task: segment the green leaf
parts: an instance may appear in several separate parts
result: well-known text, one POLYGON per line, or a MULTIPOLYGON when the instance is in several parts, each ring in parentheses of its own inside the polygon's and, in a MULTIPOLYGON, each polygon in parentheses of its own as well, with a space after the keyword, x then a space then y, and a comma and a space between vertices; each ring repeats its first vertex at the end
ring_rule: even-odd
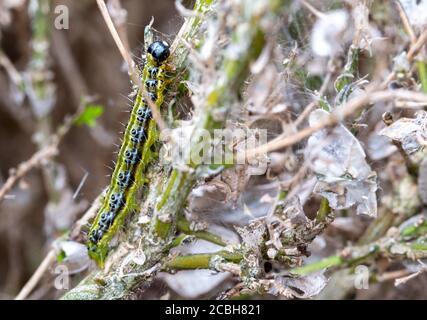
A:
POLYGON ((75 119, 74 123, 77 125, 86 125, 89 127, 93 127, 96 123, 97 118, 101 116, 102 115, 104 111, 104 107, 101 105, 95 105, 90 104, 86 105, 85 110, 75 119))
POLYGON ((323 98, 320 98, 318 104, 319 102, 319 107, 324 110, 328 112, 331 112, 332 108, 329 104, 327 100, 323 98))
POLYGON ((58 263, 60 263, 66 258, 66 254, 65 251, 61 250, 58 254, 56 258, 58 263))

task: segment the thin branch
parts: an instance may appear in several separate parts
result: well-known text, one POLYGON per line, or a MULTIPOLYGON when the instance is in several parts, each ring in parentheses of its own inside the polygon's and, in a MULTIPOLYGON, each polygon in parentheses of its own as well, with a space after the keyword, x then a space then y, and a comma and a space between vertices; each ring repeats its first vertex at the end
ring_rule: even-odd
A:
POLYGON ((419 37, 417 41, 413 44, 408 52, 407 57, 407 59, 410 61, 408 62, 412 62, 415 57, 418 53, 423 47, 427 41, 427 27, 419 37))
POLYGON ((19 293, 15 298, 15 300, 22 300, 26 298, 31 292, 35 287, 41 278, 52 263, 54 261, 55 261, 56 254, 54 249, 51 249, 44 259, 35 272, 19 293))
POLYGON ((417 237, 422 237, 425 233, 424 229, 426 228, 425 222, 417 225, 410 225, 404 229, 397 235, 393 237, 385 236, 373 242, 364 245, 356 246, 350 246, 343 249, 339 254, 330 256, 315 262, 289 270, 291 274, 302 276, 328 268, 333 267, 346 268, 363 262, 367 262, 370 258, 376 258, 380 256, 386 256, 389 258, 414 260, 419 259, 423 259, 427 257, 427 245, 417 242, 417 237), (408 242, 406 239, 412 239, 408 242), (399 250, 394 249, 399 248, 399 250))
MULTIPOLYGON (((298 117, 294 122, 294 125, 296 129, 306 118, 314 108, 318 106, 319 102, 318 98, 317 100, 313 101, 307 105, 298 117)), ((321 99, 327 89, 328 86, 332 76, 332 72, 328 72, 319 91, 317 96, 321 99)))
POLYGON ((344 120, 369 103, 376 103, 382 101, 389 101, 395 99, 406 99, 419 102, 427 102, 427 95, 420 93, 406 90, 384 91, 371 92, 374 90, 369 90, 364 94, 359 96, 347 102, 346 104, 330 114, 326 119, 310 127, 305 128, 290 136, 274 140, 257 148, 248 151, 246 155, 249 160, 256 156, 284 148, 295 144, 308 137, 312 134, 324 128, 335 125, 344 120))
POLYGON ((322 18, 320 19, 326 18, 326 14, 325 14, 317 9, 307 1, 305 0, 300 0, 301 3, 312 13, 318 18, 322 18))
POLYGON ((8 178, 4 184, 0 189, 0 205, 5 198, 6 194, 14 187, 14 185, 30 171, 34 168, 41 166, 45 162, 58 154, 58 147, 57 142, 38 151, 29 159, 25 161, 18 165, 17 169, 10 169, 10 174, 8 178))
MULTIPOLYGON (((411 63, 415 57, 425 44, 427 41, 427 27, 423 32, 418 38, 416 42, 412 44, 406 56, 407 59, 409 63, 411 63)), ((395 78, 396 74, 393 70, 388 76, 382 83, 380 87, 380 89, 385 89, 390 82, 395 78)))
POLYGON ((398 9, 399 13, 401 19, 406 32, 407 32, 410 38, 411 44, 414 44, 417 40, 417 38, 413 29, 409 22, 408 18, 404 10, 403 9, 401 4, 400 1, 396 0, 395 2, 398 9))
POLYGON ((377 281, 382 282, 393 280, 404 277, 406 278, 409 275, 413 276, 413 275, 410 270, 406 269, 402 269, 400 270, 386 272, 377 276, 377 281))
POLYGON ((111 34, 115 43, 127 65, 128 66, 131 77, 136 77, 131 79, 136 84, 140 82, 135 69, 135 63, 127 49, 125 47, 119 35, 105 3, 103 0, 97 0, 98 7, 111 34))
POLYGON ((173 258, 168 261, 165 265, 165 270, 183 270, 206 269, 212 269, 212 258, 219 257, 229 262, 238 263, 243 259, 242 255, 238 253, 232 253, 225 251, 218 251, 220 252, 195 254, 179 256, 173 258))
MULTIPOLYGON (((34 289, 46 271, 52 264, 55 260, 56 253, 54 249, 52 248, 45 257, 37 269, 15 298, 15 300, 22 300, 27 298, 28 296, 34 289)), ((101 194, 95 200, 90 208, 86 212, 74 225, 73 229, 71 230, 69 238, 74 239, 78 237, 81 233, 81 230, 83 226, 87 225, 89 220, 93 218, 96 214, 100 206, 101 202, 101 194)))
POLYGON ((103 0, 97 0, 97 4, 111 34, 115 43, 119 50, 128 67, 130 77, 133 83, 138 86, 139 90, 144 97, 148 104, 152 112, 153 117, 161 130, 168 128, 165 122, 162 118, 160 113, 157 107, 151 99, 147 93, 139 77, 136 67, 136 65, 131 56, 129 52, 126 48, 121 39, 117 31, 113 21, 109 13, 106 5, 103 0))
POLYGON ((177 224, 177 229, 185 234, 190 235, 194 235, 196 238, 208 241, 215 244, 222 246, 226 246, 227 244, 228 243, 219 236, 210 232, 203 230, 193 230, 191 226, 191 223, 183 218, 180 219, 178 219, 177 224))
POLYGON ((119 37, 122 41, 124 47, 127 52, 130 52, 130 47, 128 38, 128 34, 126 26, 127 12, 123 7, 120 0, 109 0, 108 4, 109 10, 109 12, 114 22, 115 27, 116 26, 119 37))
POLYGON ((22 162, 16 169, 10 169, 10 174, 4 185, 0 189, 0 205, 7 194, 21 178, 22 178, 30 171, 34 168, 38 167, 42 165, 48 160, 52 158, 58 154, 58 148, 61 141, 64 135, 68 133, 73 123, 74 119, 78 118, 80 114, 84 111, 85 101, 79 105, 76 113, 72 116, 66 117, 63 124, 58 128, 56 132, 51 138, 51 143, 45 147, 34 153, 32 157, 26 161, 22 162))

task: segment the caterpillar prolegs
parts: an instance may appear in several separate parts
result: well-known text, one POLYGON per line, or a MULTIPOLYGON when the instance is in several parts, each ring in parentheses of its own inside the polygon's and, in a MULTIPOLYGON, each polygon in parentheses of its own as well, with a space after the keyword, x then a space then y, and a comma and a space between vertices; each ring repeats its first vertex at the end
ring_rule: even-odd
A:
MULTIPOLYGON (((123 142, 118 154, 118 159, 114 169, 109 187, 91 227, 89 232, 87 244, 89 255, 94 260, 102 267, 108 252, 110 241, 123 223, 127 215, 136 208, 135 197, 137 191, 144 181, 143 175, 151 156, 151 147, 155 141, 157 134, 156 125, 149 107, 141 92, 139 92, 135 99, 130 118, 125 131, 123 142)), ((170 54, 169 45, 163 41, 155 41, 148 46, 146 61, 142 74, 142 80, 148 95, 158 108, 162 105, 164 92, 168 81, 166 75, 169 70, 168 61, 170 54)))

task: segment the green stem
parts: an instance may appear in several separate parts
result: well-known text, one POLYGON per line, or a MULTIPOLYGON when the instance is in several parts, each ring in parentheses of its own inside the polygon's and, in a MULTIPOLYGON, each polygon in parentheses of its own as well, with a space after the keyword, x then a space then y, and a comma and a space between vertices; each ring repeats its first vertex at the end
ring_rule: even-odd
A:
POLYGON ((164 192, 160 201, 158 202, 157 206, 157 210, 160 210, 164 205, 169 197, 174 184, 177 177, 177 171, 173 170, 169 179, 169 182, 164 192))
POLYGON ((379 245, 368 245, 370 246, 356 247, 349 247, 348 250, 343 250, 351 253, 349 257, 345 257, 340 255, 334 255, 313 263, 307 264, 307 265, 290 270, 290 273, 293 274, 302 276, 328 268, 336 266, 342 266, 346 267, 361 263, 368 258, 381 252, 379 245))
MULTIPOLYGON (((341 93, 342 90, 353 82, 357 75, 358 71, 360 49, 352 45, 349 49, 347 57, 347 62, 342 73, 338 76, 335 82, 335 88, 337 93, 341 93)), ((347 93, 346 95, 342 98, 347 98, 347 93)))
POLYGON ((160 240, 166 240, 168 236, 172 235, 178 215, 184 205, 187 198, 203 169, 202 164, 194 162, 194 155, 199 154, 199 141, 203 141, 203 134, 224 127, 230 108, 237 101, 240 90, 250 71, 250 64, 258 58, 265 44, 265 31, 262 27, 261 20, 278 18, 281 10, 288 1, 282 0, 271 0, 264 3, 259 2, 259 8, 249 1, 242 1, 242 7, 248 7, 241 19, 240 25, 229 38, 233 40, 229 48, 225 48, 222 62, 218 69, 217 76, 213 78, 208 92, 203 100, 203 104, 197 106, 204 112, 196 112, 199 116, 194 128, 191 142, 184 159, 192 171, 184 172, 174 169, 166 185, 166 191, 156 208, 154 219, 154 236, 160 237, 160 240), (228 49, 233 49, 234 54, 227 54, 228 49), (176 192, 179 196, 173 196, 176 192), (218 113, 222 115, 219 118, 218 113), (238 46, 239 50, 235 50, 238 46))
POLYGON ((325 220, 332 211, 332 209, 330 208, 328 200, 326 198, 322 198, 321 200, 319 209, 317 213, 316 220, 319 223, 324 222, 325 220))
POLYGON ((424 61, 418 60, 420 61, 417 61, 418 72, 421 84, 422 89, 424 93, 427 93, 427 66, 425 61, 424 61))
MULTIPOLYGON (((338 267, 347 268, 365 262, 370 258, 382 255, 392 258, 393 257, 401 259, 421 259, 427 257, 427 243, 418 241, 406 242, 401 238, 395 239, 384 237, 374 243, 361 246, 348 247, 342 251, 347 253, 344 255, 334 255, 316 262, 311 263, 301 267, 295 268, 290 270, 291 274, 302 276, 331 267, 338 267), (402 251, 402 248, 407 248, 407 250, 402 251)), ((423 237, 426 233, 426 230, 424 230, 423 237)), ((420 231, 421 229, 416 230, 420 231)))
POLYGON ((212 258, 219 256, 228 262, 239 263, 243 258, 242 254, 236 253, 232 253, 225 251, 218 251, 220 252, 201 254, 195 254, 175 257, 168 261, 165 266, 167 270, 180 270, 203 269, 208 269, 212 268, 211 263, 212 258))
POLYGON ((156 205, 157 208, 152 230, 153 236, 160 238, 160 240, 165 240, 173 234, 173 228, 176 224, 178 213, 181 211, 185 204, 189 193, 190 193, 195 182, 195 176, 186 172, 181 172, 178 170, 174 169, 171 174, 167 182, 166 187, 167 198, 162 198, 161 206, 156 205))
POLYGON ((186 238, 190 236, 186 234, 181 234, 174 238, 170 245, 167 249, 168 250, 179 246, 182 245, 186 238))
POLYGON ((321 260, 301 267, 295 268, 290 271, 292 274, 302 276, 316 272, 325 269, 335 266, 341 265, 343 263, 343 259, 339 256, 338 255, 334 255, 321 260))
POLYGON ((412 249, 416 251, 426 251, 427 253, 427 243, 413 243, 411 246, 412 249))
POLYGON ((395 220, 395 213, 390 211, 386 211, 379 217, 371 223, 367 229, 359 239, 357 243, 359 245, 363 245, 375 241, 384 236, 387 231, 393 224, 395 220))
POLYGON ((184 233, 188 235, 194 235, 196 238, 205 240, 218 245, 222 246, 226 246, 227 244, 222 238, 217 235, 214 234, 207 231, 202 230, 200 231, 195 231, 191 230, 191 226, 189 222, 183 218, 179 218, 177 222, 177 229, 184 233))
POLYGON ((408 226, 401 230, 400 235, 404 238, 408 239, 409 238, 417 238, 421 236, 423 236, 427 234, 427 220, 425 220, 420 223, 415 223, 408 226))

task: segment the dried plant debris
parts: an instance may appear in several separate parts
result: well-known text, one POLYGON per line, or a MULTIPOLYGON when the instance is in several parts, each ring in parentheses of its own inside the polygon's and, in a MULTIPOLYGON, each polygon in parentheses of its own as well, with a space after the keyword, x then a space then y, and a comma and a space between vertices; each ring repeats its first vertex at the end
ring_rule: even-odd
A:
POLYGON ((242 227, 236 227, 236 230, 239 234, 242 240, 242 244, 249 250, 253 249, 257 251, 259 250, 259 244, 263 242, 266 230, 266 226, 263 219, 257 219, 251 221, 248 226, 242 227))
POLYGON ((79 273, 83 271, 88 268, 91 264, 86 248, 83 244, 77 242, 71 241, 58 241, 55 245, 57 248, 59 253, 58 256, 59 263, 64 266, 66 266, 67 270, 70 275, 79 273))
POLYGON ((392 144, 390 140, 386 137, 381 135, 377 132, 373 132, 368 139, 367 152, 371 160, 380 160, 388 157, 398 150, 396 146, 392 144))
POLYGON ((386 136, 392 140, 400 142, 404 151, 409 155, 410 155, 418 151, 426 145, 427 141, 427 112, 423 111, 419 111, 415 114, 415 118, 401 118, 394 122, 389 126, 381 130, 378 134, 386 136))
POLYGON ((391 194, 385 195, 382 199, 383 205, 393 212, 397 214, 411 215, 417 213, 421 204, 420 201, 422 186, 421 188, 422 183, 420 180, 417 186, 417 184, 411 176, 405 176, 395 188, 391 194), (417 196, 419 192, 420 197, 417 196))
POLYGON ((324 57, 332 56, 343 50, 342 46, 343 40, 343 33, 347 30, 349 19, 348 11, 342 10, 335 10, 321 15, 313 27, 313 31, 311 39, 311 44, 313 52, 318 55, 324 57))
POLYGON ((297 243, 305 243, 300 239, 306 235, 298 234, 298 229, 303 225, 309 224, 310 220, 306 217, 299 199, 297 196, 295 196, 278 203, 275 210, 265 218, 265 220, 269 233, 269 240, 266 244, 270 244, 277 250, 281 250, 284 245, 291 245, 297 243))
MULTIPOLYGON (((357 206, 357 213, 376 217, 377 213, 377 206, 376 193, 377 187, 376 174, 370 167, 367 162, 365 153, 359 141, 353 136, 349 130, 341 124, 329 132, 325 129, 319 131, 311 136, 308 141, 305 154, 306 159, 309 163, 311 168, 316 175, 318 180, 314 188, 314 192, 328 199, 330 206, 334 209, 347 209, 353 206, 357 206)), ((328 112, 320 109, 312 112, 309 119, 310 125, 312 126, 320 122, 328 116, 328 112)))
POLYGON ((325 287, 327 283, 327 278, 323 275, 323 271, 319 273, 315 273, 311 275, 298 278, 277 277, 273 282, 270 287, 268 292, 274 295, 283 296, 289 298, 294 298, 305 299, 314 297, 320 293, 325 287))
POLYGON ((404 9, 408 18, 409 22, 415 27, 420 28, 427 25, 427 1, 425 0, 399 0, 399 1, 404 9))

